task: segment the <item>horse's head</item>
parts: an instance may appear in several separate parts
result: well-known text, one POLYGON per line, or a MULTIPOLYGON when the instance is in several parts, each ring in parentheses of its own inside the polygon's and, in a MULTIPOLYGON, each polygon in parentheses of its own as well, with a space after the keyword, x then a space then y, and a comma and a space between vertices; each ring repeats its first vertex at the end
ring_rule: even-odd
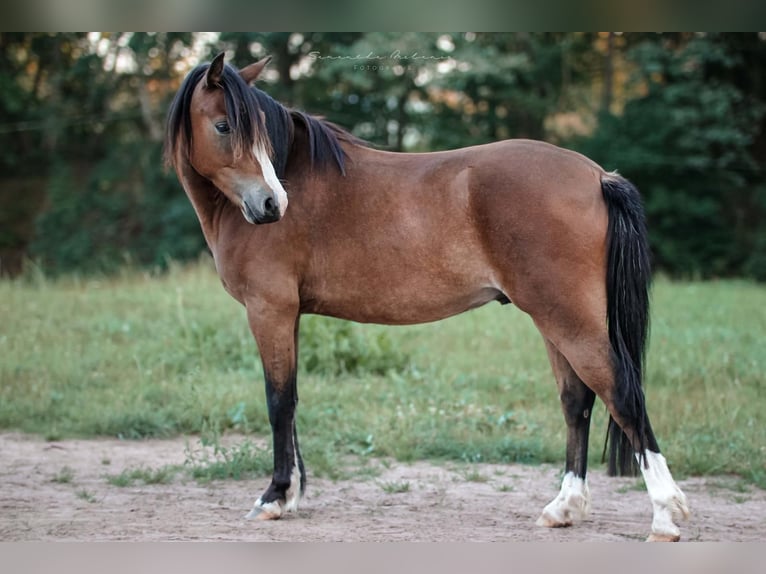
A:
MULTIPOLYGON (((201 66, 196 74, 188 79, 196 78, 195 85, 185 86, 190 92, 182 102, 173 105, 187 109, 179 111, 179 115, 185 115, 179 122, 176 137, 185 132, 185 145, 180 147, 176 141, 171 144, 177 151, 184 148, 189 163, 195 171, 212 182, 230 201, 240 208, 246 220, 251 223, 268 223, 278 221, 287 209, 287 195, 275 172, 271 159, 272 146, 266 129, 264 115, 250 87, 271 58, 265 58, 238 71, 224 63, 224 54, 220 53, 208 67, 201 66)), ((177 156, 170 160, 177 164, 177 156)))

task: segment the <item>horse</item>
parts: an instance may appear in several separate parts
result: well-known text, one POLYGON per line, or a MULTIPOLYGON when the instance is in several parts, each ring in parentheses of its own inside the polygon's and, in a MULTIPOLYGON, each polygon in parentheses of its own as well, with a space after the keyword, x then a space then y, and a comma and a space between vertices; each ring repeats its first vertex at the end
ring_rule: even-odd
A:
POLYGON ((642 384, 649 317, 650 257, 642 200, 635 186, 615 172, 608 172, 583 155, 540 141, 515 139, 431 153, 397 153, 378 149, 331 122, 283 105, 253 85, 270 59, 266 57, 239 70, 224 61, 223 53, 189 71, 168 109, 164 159, 174 169, 196 213, 224 289, 243 306, 262 361, 267 407, 273 442, 273 476, 247 517, 270 521, 297 509, 307 481, 296 430, 298 333, 301 314, 320 314, 357 322, 399 325, 437 321, 494 301, 514 305, 529 315, 542 336, 558 389, 567 430, 565 470, 559 494, 544 507, 536 524, 546 527, 566 527, 585 519, 591 504, 586 477, 590 414, 597 395, 608 409, 608 474, 642 473, 654 511, 649 541, 679 541, 678 522, 689 517, 686 497, 673 478, 650 425, 642 384))

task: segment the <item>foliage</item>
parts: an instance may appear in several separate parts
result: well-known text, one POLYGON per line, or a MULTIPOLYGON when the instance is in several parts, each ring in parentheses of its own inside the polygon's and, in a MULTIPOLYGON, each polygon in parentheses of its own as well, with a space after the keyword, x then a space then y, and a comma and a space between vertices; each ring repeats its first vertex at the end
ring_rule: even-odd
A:
POLYGON ((765 93, 748 92, 738 79, 753 72, 750 59, 743 56, 746 48, 766 63, 766 54, 759 39, 753 37, 746 46, 737 46, 725 36, 709 35, 696 37, 677 46, 667 42, 645 41, 633 47, 627 55, 636 67, 634 80, 645 94, 626 103, 623 114, 602 116, 594 136, 576 143, 579 148, 609 169, 617 169, 636 183, 644 194, 652 244, 658 266, 686 276, 708 277, 747 274, 762 279, 766 273, 763 268, 763 244, 764 192, 763 157, 758 157, 755 145, 763 136, 765 93))
POLYGON ((268 476, 272 471, 273 456, 268 448, 256 447, 249 439, 228 447, 221 444, 220 434, 216 432, 209 436, 203 435, 198 448, 187 445, 184 466, 193 478, 201 482, 225 479, 243 480, 256 476, 268 476))
POLYGON ((114 486, 123 487, 131 486, 138 481, 146 485, 157 484, 167 484, 171 482, 175 476, 177 468, 171 466, 165 466, 155 469, 142 467, 130 469, 126 469, 120 473, 115 475, 107 475, 106 478, 108 483, 114 486))
POLYGON ((576 88, 590 79, 586 73, 596 52, 589 50, 590 37, 586 35, 558 34, 510 34, 480 33, 465 35, 451 35, 453 64, 447 73, 434 75, 424 90, 430 105, 427 114, 422 114, 418 127, 425 135, 424 149, 445 149, 490 142, 513 137, 519 138, 546 139, 545 121, 550 115, 573 110, 576 88))
POLYGON ((371 336, 351 322, 312 316, 301 319, 299 364, 305 372, 323 375, 359 374, 366 373, 384 375, 391 371, 404 371, 409 363, 409 356, 398 347, 385 330, 371 336))
POLYGON ((94 166, 83 182, 74 174, 71 166, 63 162, 53 166, 48 191, 49 208, 38 217, 35 237, 30 246, 30 253, 51 275, 76 269, 82 272, 114 272, 126 264, 163 268, 171 258, 186 260, 196 257, 205 245, 190 204, 183 194, 179 194, 175 178, 152 166, 160 155, 159 144, 140 145, 123 145, 119 154, 112 154, 94 166), (142 189, 152 193, 136 193, 142 189))

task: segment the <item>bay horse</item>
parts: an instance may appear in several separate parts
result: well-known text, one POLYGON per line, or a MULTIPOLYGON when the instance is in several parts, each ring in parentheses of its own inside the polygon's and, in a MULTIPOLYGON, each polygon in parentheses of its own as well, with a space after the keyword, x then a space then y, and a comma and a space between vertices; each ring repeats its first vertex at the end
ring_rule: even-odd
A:
POLYGON ((653 508, 650 540, 675 541, 681 537, 677 522, 689 516, 685 497, 672 477, 648 420, 642 382, 649 314, 650 260, 642 200, 632 183, 577 153, 538 141, 511 140, 434 153, 397 153, 377 150, 332 123, 286 107, 252 85, 271 58, 265 58, 238 70, 226 63, 222 52, 208 64, 200 64, 186 76, 169 109, 164 150, 195 210, 225 290, 243 305, 262 360, 273 445, 273 477, 247 517, 274 520, 297 508, 307 480, 296 431, 298 331, 302 313, 321 314, 353 321, 398 325, 436 321, 494 301, 512 303, 529 315, 542 335, 556 381, 567 428, 565 472, 559 494, 544 508, 536 524, 548 527, 569 526, 585 517, 591 504, 586 474, 590 413, 597 395, 609 409, 609 474, 642 471, 653 508))

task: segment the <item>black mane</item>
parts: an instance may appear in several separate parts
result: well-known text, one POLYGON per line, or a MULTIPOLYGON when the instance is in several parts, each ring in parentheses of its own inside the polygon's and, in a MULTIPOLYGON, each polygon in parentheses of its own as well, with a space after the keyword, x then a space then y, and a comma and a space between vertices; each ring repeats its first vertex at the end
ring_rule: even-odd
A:
MULTIPOLYGON (((297 110, 288 109, 260 89, 248 86, 235 68, 225 64, 219 86, 223 90, 235 155, 251 153, 257 143, 269 152, 277 177, 284 178, 287 162, 294 139, 296 124, 301 124, 307 135, 312 167, 324 169, 334 163, 344 176, 346 155, 340 144, 341 140, 364 146, 361 140, 332 123, 297 110)), ((183 138, 183 144, 189 149, 191 142, 191 122, 190 107, 194 89, 203 78, 210 64, 201 64, 193 69, 184 80, 169 108, 165 140, 165 156, 168 163, 173 163, 179 136, 183 138)))

